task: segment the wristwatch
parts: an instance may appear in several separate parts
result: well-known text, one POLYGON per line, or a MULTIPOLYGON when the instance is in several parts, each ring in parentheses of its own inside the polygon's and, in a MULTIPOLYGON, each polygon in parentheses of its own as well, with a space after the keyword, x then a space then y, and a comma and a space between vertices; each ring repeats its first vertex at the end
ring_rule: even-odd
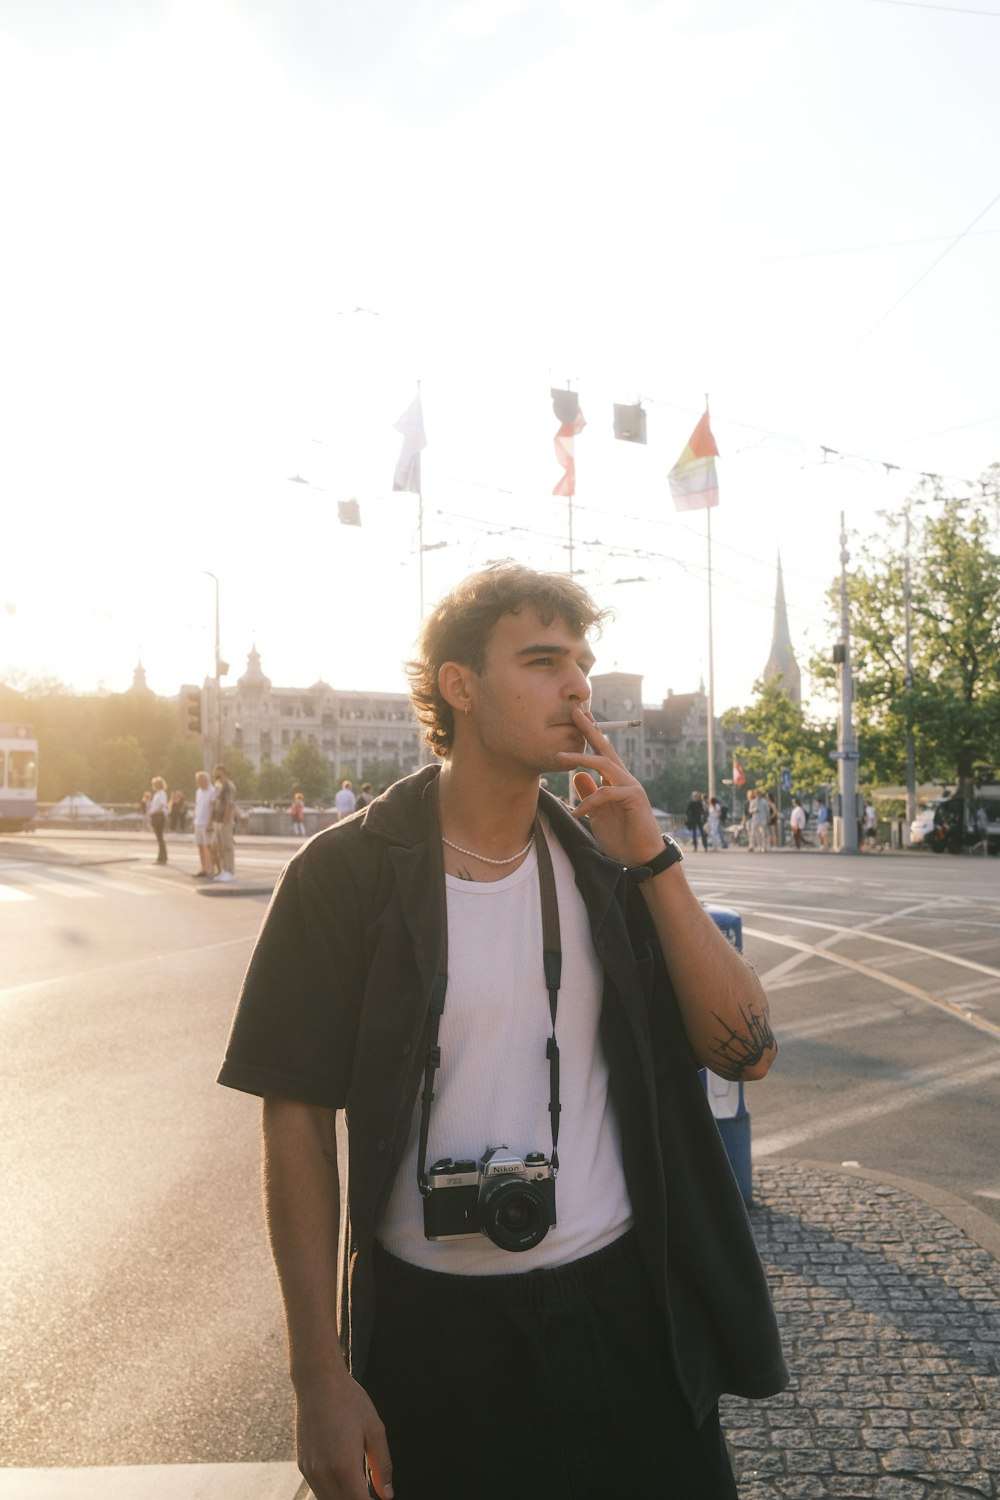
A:
POLYGON ((677 842, 669 834, 663 834, 664 849, 645 864, 625 867, 625 874, 632 883, 640 884, 683 860, 683 853, 677 842))

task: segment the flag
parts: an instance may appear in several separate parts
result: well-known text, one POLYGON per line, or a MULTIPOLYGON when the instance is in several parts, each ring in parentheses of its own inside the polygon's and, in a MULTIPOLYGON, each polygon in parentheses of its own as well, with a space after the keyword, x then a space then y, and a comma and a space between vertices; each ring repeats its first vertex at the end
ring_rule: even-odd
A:
POLYGON ((734 788, 743 786, 746 782, 746 776, 739 758, 733 753, 732 762, 732 780, 734 788))
POLYGON ((421 466, 420 453, 426 446, 426 438, 424 430, 421 401, 419 394, 412 404, 393 425, 395 429, 404 436, 393 479, 393 490, 421 494, 421 466))
POLYGON ((574 455, 575 437, 581 433, 586 424, 576 395, 573 391, 553 389, 551 393, 555 413, 561 424, 554 438, 554 444, 557 459, 565 472, 552 491, 553 495, 572 497, 575 493, 575 459, 574 455))
POLYGON ((707 409, 696 426, 684 450, 669 475, 669 484, 676 510, 685 511, 716 507, 719 502, 715 459, 718 455, 718 450, 709 425, 709 415, 707 409))
POLYGON ((338 518, 341 524, 348 525, 361 526, 360 510, 358 501, 354 498, 344 501, 338 501, 338 518))

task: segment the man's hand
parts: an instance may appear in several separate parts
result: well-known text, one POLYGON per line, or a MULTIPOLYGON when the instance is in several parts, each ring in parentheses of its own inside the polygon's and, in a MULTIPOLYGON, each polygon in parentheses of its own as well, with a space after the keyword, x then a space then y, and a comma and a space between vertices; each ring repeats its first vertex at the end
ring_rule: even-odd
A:
POLYGON ((637 779, 627 770, 607 738, 584 709, 575 705, 572 718, 592 748, 592 753, 581 755, 571 752, 558 752, 564 766, 587 766, 600 778, 600 782, 588 771, 579 771, 572 780, 580 801, 572 815, 578 819, 588 818, 593 833, 602 850, 625 865, 637 865, 647 862, 663 850, 663 841, 646 793, 637 779))
POLYGON ((327 1383, 296 1393, 296 1445, 299 1468, 318 1500, 368 1500, 368 1486, 365 1476, 365 1461, 370 1469, 377 1494, 385 1500, 392 1500, 392 1465, 383 1424, 366 1392, 350 1376, 337 1377, 332 1388, 327 1383))

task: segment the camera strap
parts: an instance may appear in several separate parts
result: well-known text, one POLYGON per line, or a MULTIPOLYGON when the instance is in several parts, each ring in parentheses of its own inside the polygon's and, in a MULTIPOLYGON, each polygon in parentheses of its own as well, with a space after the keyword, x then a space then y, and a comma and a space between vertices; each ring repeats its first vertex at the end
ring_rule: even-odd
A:
MULTIPOLYGON (((553 1174, 558 1172, 558 1141, 561 1106, 559 1098, 560 1073, 558 1044, 556 1038, 556 1018, 562 959, 558 903, 552 859, 537 812, 534 832, 541 906, 543 968, 551 1021, 551 1034, 546 1043, 546 1058, 549 1064, 550 1112, 552 1148, 550 1157, 553 1174)), ((417 1175, 419 1190, 424 1197, 431 1191, 425 1167, 435 1071, 440 1067, 441 1057, 439 1031, 448 983, 447 967, 448 955, 447 889, 442 890, 442 933, 437 972, 432 985, 430 1003, 430 1037, 425 1063, 418 1148, 417 1175)), ((439 877, 444 888, 443 861, 439 877)))

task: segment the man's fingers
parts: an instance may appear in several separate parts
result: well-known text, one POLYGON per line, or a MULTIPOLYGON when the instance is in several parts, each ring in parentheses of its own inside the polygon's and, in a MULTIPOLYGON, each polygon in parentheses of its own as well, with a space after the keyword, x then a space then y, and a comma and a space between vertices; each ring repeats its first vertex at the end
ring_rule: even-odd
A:
POLYGON ((598 790, 598 784, 593 777, 587 771, 578 771, 573 778, 574 788, 578 797, 581 801, 598 790))
POLYGON ((393 1500, 392 1473, 392 1463, 389 1451, 384 1427, 380 1424, 376 1430, 367 1434, 366 1450, 372 1478, 377 1494, 384 1500, 393 1500))

